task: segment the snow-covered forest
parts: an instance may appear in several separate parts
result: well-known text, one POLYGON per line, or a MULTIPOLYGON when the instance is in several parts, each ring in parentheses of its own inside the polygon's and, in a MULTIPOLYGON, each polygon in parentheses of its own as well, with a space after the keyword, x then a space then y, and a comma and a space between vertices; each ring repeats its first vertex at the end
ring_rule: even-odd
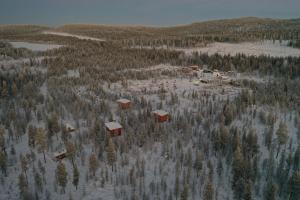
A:
MULTIPOLYGON (((80 35, 85 37, 75 37, 69 34, 45 34, 46 28, 32 27, 23 28, 10 27, 6 30, 2 26, 0 35, 0 199, 48 200, 53 199, 93 200, 98 199, 153 200, 273 200, 278 199, 300 200, 300 56, 290 55, 285 51, 285 57, 248 55, 212 54, 174 50, 167 48, 127 48, 135 41, 127 39, 128 33, 116 32, 116 41, 110 38, 106 40, 94 40, 82 30, 80 35), (122 127, 121 135, 113 137, 104 125, 108 122, 118 122, 122 127), (168 120, 159 122, 155 117, 153 110, 164 110, 168 115, 168 120), (126 98, 131 102, 130 106, 122 109, 118 100, 126 98)), ((270 34, 259 32, 248 36, 252 38, 270 34)), ((282 38, 289 40, 296 38, 290 38, 284 32, 282 38)), ((206 43, 219 42, 211 37, 206 43)), ((280 38, 280 32, 275 32, 274 39, 280 38)), ((166 40, 154 41, 163 45, 166 40)), ((107 36, 105 31, 99 38, 107 36)), ((151 38, 143 41, 147 44, 151 38)), ((181 42, 187 44, 184 37, 181 42)))

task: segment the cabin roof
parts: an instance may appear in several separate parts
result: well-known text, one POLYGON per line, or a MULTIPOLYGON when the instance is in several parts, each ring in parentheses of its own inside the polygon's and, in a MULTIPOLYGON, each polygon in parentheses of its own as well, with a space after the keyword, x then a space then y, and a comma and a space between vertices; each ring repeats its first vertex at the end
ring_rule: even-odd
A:
POLYGON ((109 130, 113 130, 122 128, 122 126, 117 122, 109 122, 105 123, 105 125, 109 130))
POLYGON ((161 116, 168 115, 168 112, 167 112, 163 110, 157 110, 153 111, 153 113, 161 116))
POLYGON ((60 155, 65 154, 67 153, 66 149, 61 149, 63 150, 60 150, 54 153, 55 158, 56 157, 60 155))
POLYGON ((72 124, 67 123, 65 124, 66 128, 76 129, 71 125, 72 124))
POLYGON ((124 104, 132 102, 130 100, 123 98, 119 99, 116 101, 119 103, 124 103, 124 104))

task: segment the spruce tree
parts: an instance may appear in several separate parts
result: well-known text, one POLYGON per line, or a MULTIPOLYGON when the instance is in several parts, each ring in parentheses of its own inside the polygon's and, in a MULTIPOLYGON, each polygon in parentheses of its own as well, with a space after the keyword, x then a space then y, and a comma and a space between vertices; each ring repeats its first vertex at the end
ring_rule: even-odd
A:
POLYGON ((290 178, 289 178, 288 182, 288 186, 289 200, 299 200, 300 198, 300 172, 296 172, 296 170, 290 178))
POLYGON ((78 169, 76 165, 74 165, 73 168, 73 181, 72 182, 75 187, 76 187, 76 191, 78 186, 79 181, 79 177, 80 175, 78 169))
POLYGON ((113 168, 115 161, 116 163, 116 154, 114 144, 112 141, 111 137, 108 142, 107 153, 107 157, 109 165, 111 165, 112 169, 113 172, 113 168))
POLYGON ((68 180, 67 179, 67 174, 68 176, 65 165, 61 162, 57 165, 56 172, 56 180, 59 186, 61 186, 63 194, 65 192, 65 188, 67 184, 68 180))
POLYGON ((46 152, 47 146, 46 135, 44 129, 40 128, 38 128, 37 131, 35 139, 38 150, 38 152, 42 152, 43 153, 44 161, 46 164, 45 150, 46 152))
POLYGON ((6 154, 2 151, 0 151, 0 167, 2 172, 6 177, 7 173, 6 173, 7 171, 7 158, 6 154))
POLYGON ((89 169, 92 175, 95 176, 96 171, 98 167, 98 161, 96 155, 93 153, 92 153, 89 158, 89 169))
POLYGON ((213 200, 213 198, 214 190, 213 185, 210 179, 209 178, 206 184, 204 189, 203 200, 213 200))

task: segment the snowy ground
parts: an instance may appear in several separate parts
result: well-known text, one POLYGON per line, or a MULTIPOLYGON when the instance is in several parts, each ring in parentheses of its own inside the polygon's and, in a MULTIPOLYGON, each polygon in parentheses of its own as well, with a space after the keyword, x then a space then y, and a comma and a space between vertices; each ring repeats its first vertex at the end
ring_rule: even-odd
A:
POLYGON ((287 42, 282 42, 280 45, 279 41, 275 41, 275 43, 272 42, 274 41, 262 41, 260 42, 247 42, 234 44, 232 43, 222 43, 218 42, 210 44, 206 47, 199 48, 179 49, 177 50, 181 50, 183 51, 187 54, 191 54, 193 52, 203 53, 207 53, 210 55, 212 55, 216 53, 223 55, 227 55, 229 54, 234 56, 234 55, 243 53, 250 56, 253 55, 255 56, 266 55, 274 57, 284 57, 293 56, 297 57, 300 56, 300 49, 289 47, 287 46, 287 42))
POLYGON ((101 39, 92 37, 84 36, 72 34, 62 32, 46 31, 44 32, 43 33, 43 34, 47 34, 61 36, 69 37, 73 37, 84 40, 102 41, 105 41, 105 39, 101 39))
POLYGON ((14 48, 24 48, 34 51, 45 51, 53 49, 59 48, 63 45, 46 44, 35 43, 23 42, 10 42, 14 48))
MULTIPOLYGON (((266 55, 274 57, 289 57, 287 56, 300 57, 300 49, 294 48, 287 46, 287 41, 282 41, 281 43, 278 41, 273 41, 267 40, 265 41, 252 42, 232 43, 227 43, 217 42, 209 44, 205 47, 185 48, 176 48, 164 46, 154 48, 159 49, 167 49, 171 50, 182 51, 189 55, 190 55, 194 52, 203 53, 208 53, 208 55, 212 55, 217 53, 221 55, 230 55, 234 56, 237 54, 244 54, 250 56, 255 56, 266 55)), ((146 46, 135 46, 131 48, 143 49, 143 48, 147 49, 151 49, 154 47, 146 46)))

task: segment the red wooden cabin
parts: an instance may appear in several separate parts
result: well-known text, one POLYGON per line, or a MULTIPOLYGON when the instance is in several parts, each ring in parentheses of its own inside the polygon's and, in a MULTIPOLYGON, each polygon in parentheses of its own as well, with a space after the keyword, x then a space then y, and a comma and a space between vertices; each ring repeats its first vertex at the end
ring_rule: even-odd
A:
POLYGON ((104 124, 106 125, 105 126, 107 131, 110 135, 112 137, 116 136, 120 136, 122 132, 122 127, 119 123, 115 122, 108 122, 104 124))
POLYGON ((131 101, 127 99, 125 99, 123 98, 116 101, 119 103, 119 107, 122 109, 126 109, 130 108, 131 104, 131 101))
POLYGON ((164 122, 169 120, 169 113, 163 110, 157 110, 153 111, 156 123, 157 122, 164 122))

